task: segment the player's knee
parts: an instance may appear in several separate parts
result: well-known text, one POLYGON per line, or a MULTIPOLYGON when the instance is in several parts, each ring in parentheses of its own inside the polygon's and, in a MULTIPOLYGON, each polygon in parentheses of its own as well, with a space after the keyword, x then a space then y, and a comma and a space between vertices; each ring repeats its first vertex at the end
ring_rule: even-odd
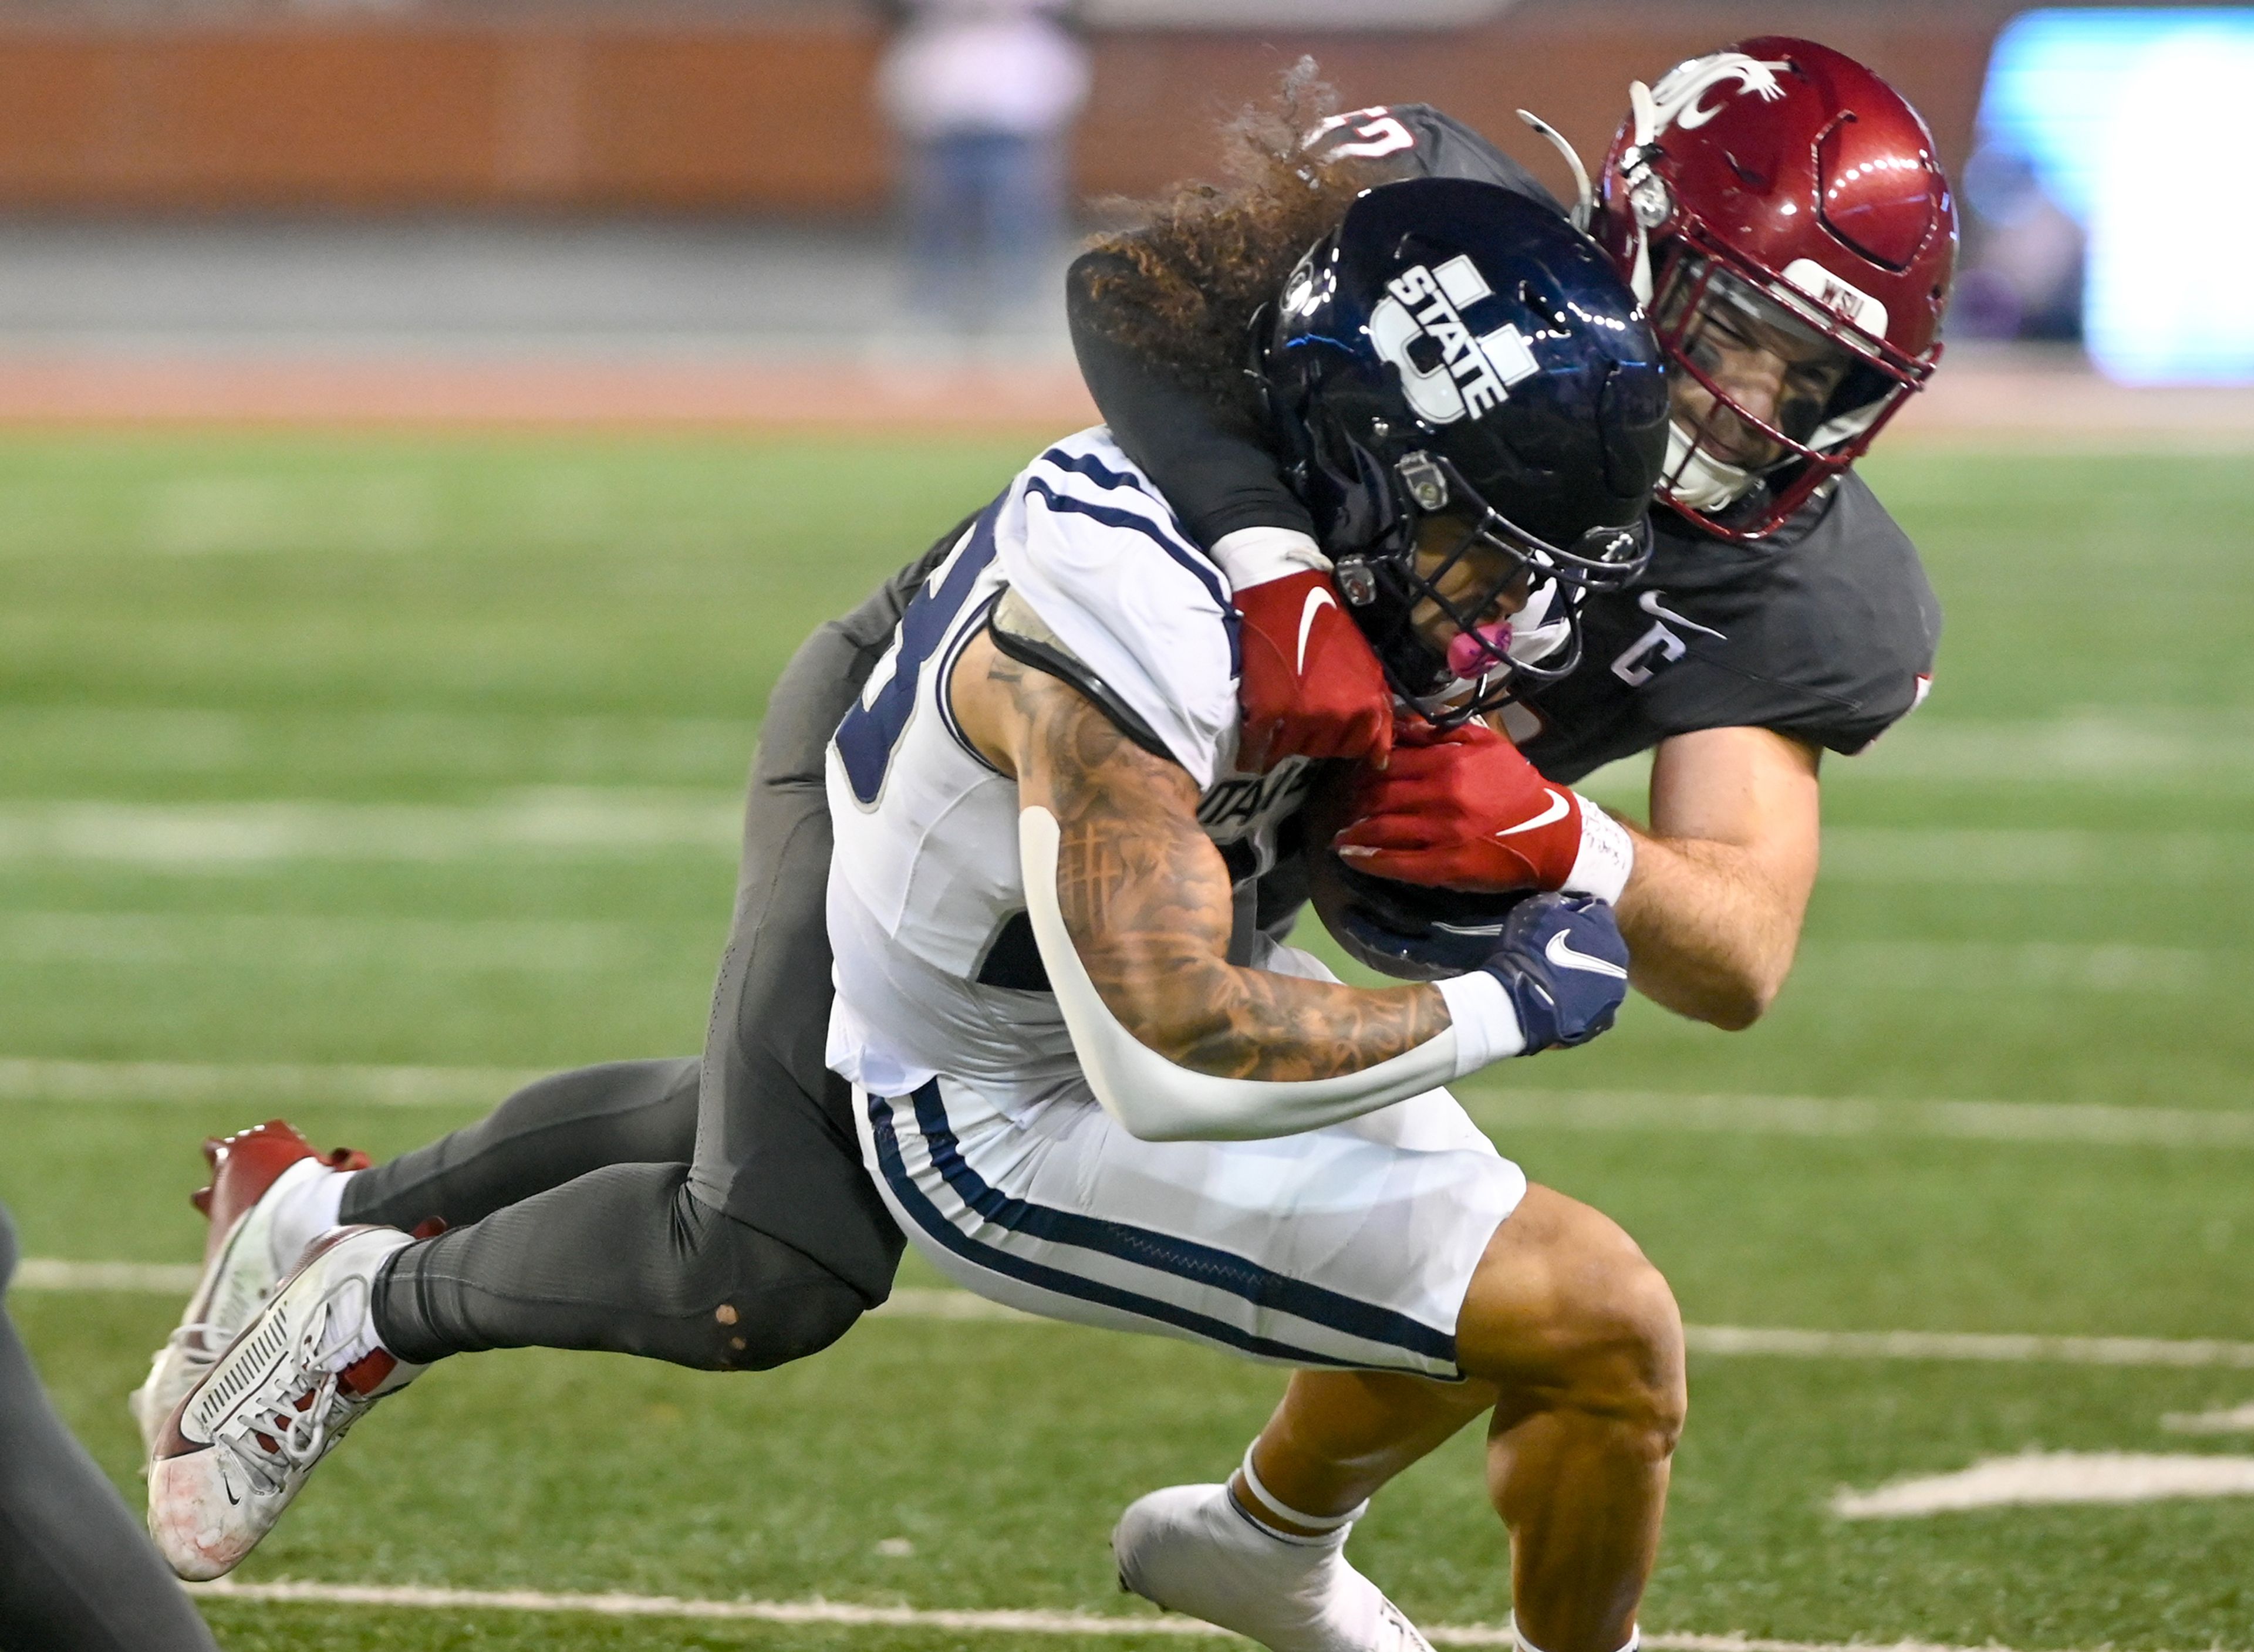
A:
POLYGON ((1638 1252, 1632 1262, 1622 1265, 1599 1316, 1600 1342, 1577 1402, 1585 1408, 1617 1419, 1643 1438, 1654 1457, 1670 1455, 1680 1436, 1688 1408, 1680 1310, 1662 1274, 1638 1252))
POLYGON ((1592 1209, 1541 1188, 1530 1193, 1527 1230, 1493 1248, 1466 1300, 1458 1340, 1466 1370, 1518 1394, 1530 1409, 1569 1410, 1615 1425, 1657 1458, 1672 1452, 1688 1407, 1679 1309, 1665 1278, 1619 1226, 1592 1209))
MULTIPOLYGON (((721 1325, 724 1369, 768 1370, 820 1352, 841 1338, 864 1312, 867 1305, 857 1292, 833 1278, 803 1280, 786 1288, 770 1287, 747 1303, 752 1317, 738 1317, 732 1325, 721 1325)), ((716 1316, 729 1312, 731 1305, 724 1305, 716 1316)))
POLYGON ((821 1351, 842 1337, 867 1309, 862 1294, 810 1257, 747 1225, 723 1218, 730 1263, 726 1289, 710 1315, 718 1368, 752 1370, 771 1369, 821 1351))
POLYGON ((1630 1247, 1629 1255, 1610 1257, 1592 1271, 1591 1290, 1563 1323, 1555 1405, 1606 1423, 1634 1438, 1655 1459, 1671 1453, 1682 1431, 1687 1404, 1680 1317, 1671 1291, 1658 1270, 1630 1247))

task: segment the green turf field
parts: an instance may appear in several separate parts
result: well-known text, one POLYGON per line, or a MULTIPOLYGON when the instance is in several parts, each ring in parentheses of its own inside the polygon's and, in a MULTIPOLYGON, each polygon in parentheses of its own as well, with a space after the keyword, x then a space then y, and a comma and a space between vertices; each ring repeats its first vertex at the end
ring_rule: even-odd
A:
MULTIPOLYGON (((2037 457, 1903 450, 1866 467, 1926 552, 1950 619, 1933 703, 1867 757, 1828 765, 1826 864, 1796 976, 1767 1023, 1725 1036, 1634 1003, 1609 1040, 1498 1073, 1466 1096, 1530 1173, 1617 1214, 1663 1267, 1698 1326, 2160 1339, 2086 1360, 1891 1358, 1848 1341, 1786 1357, 1706 1335, 1648 1632, 2048 1648, 2254 1648, 2254 1496, 1842 1519, 1832 1497, 2028 1450, 2254 1456, 2254 1427, 2174 1432, 2162 1420, 2254 1402, 2254 561, 2245 457, 2037 457)), ((179 1264, 196 1255, 197 1138, 285 1110, 318 1138, 396 1152, 467 1118, 515 1072, 697 1047, 732 889, 734 795, 770 681, 799 637, 989 495, 1031 451, 1022 443, 757 444, 721 440, 16 438, 0 458, 0 1187, 33 1258, 179 1264)), ((1143 1488, 1226 1470, 1273 1397, 1278 1376, 1186 1348, 1055 1326, 908 1316, 873 1318, 818 1361, 769 1376, 709 1377, 607 1356, 515 1354, 455 1362, 381 1411, 322 1474, 242 1578, 1093 1613, 1154 1621, 1114 1592, 1102 1539, 1115 1510, 1143 1488)), ((1197 1642, 939 1628, 785 1625, 212 1600, 221 1639, 238 1648, 1086 1648, 1197 1642)), ((1354 1541, 1356 1558, 1427 1624, 1500 1623, 1509 1602, 1471 1440, 1458 1441, 1388 1493, 1354 1541)), ((148 1292, 19 1288, 11 1305, 71 1420, 137 1501, 124 1396, 178 1305, 148 1292)))

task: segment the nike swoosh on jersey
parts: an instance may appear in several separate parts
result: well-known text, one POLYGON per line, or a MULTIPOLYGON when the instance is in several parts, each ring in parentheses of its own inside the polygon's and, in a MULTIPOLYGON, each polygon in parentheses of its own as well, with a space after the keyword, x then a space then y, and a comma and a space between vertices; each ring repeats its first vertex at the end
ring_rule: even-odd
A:
POLYGON ((1551 801, 1550 805, 1538 814, 1511 827, 1497 830, 1492 836, 1501 838, 1536 830, 1563 817, 1567 812, 1570 806, 1565 796, 1554 789, 1544 788, 1551 801))
POLYGON ((1727 640, 1725 633, 1690 620, 1680 614, 1662 606, 1660 599, 1666 593, 1657 591, 1646 591, 1638 597, 1638 606, 1647 613, 1721 640, 1727 640))
POLYGON ((1602 975, 1623 980, 1627 979, 1627 970, 1606 960, 1581 952, 1572 946, 1568 934, 1561 931, 1553 934, 1544 948, 1544 956, 1554 964, 1561 968, 1602 975))
POLYGON ((1326 604, 1334 608, 1338 606, 1328 587, 1319 585, 1309 592, 1303 609, 1298 632, 1295 675, 1304 676, 1306 651, 1315 617, 1321 606, 1326 604))

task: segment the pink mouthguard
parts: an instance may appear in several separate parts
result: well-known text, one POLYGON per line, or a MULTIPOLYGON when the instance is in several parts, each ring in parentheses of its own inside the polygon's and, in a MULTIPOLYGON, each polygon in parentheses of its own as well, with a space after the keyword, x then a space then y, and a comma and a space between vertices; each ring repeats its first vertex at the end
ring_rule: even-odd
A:
POLYGON ((1446 667, 1456 678, 1474 681, 1506 661, 1512 640, 1512 626, 1506 621, 1476 627, 1470 632, 1460 633, 1450 643, 1446 652, 1446 667))

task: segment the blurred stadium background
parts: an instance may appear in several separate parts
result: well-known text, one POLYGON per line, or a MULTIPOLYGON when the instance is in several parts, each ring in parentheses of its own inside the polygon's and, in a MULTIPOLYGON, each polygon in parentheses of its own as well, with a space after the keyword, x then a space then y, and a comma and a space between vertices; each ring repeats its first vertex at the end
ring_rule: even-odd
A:
MULTIPOLYGON (((737 790, 768 683, 796 640, 998 486, 1042 439, 1088 421, 1055 289, 1068 237, 1037 237, 1041 280, 965 308, 928 303, 903 215, 912 161, 878 88, 898 15, 833 0, 6 0, 0 16, 0 1182, 32 1258, 10 1301, 72 1422, 137 1499, 123 1395, 177 1309, 200 1135, 285 1112, 318 1137, 391 1152, 476 1115, 524 1072, 697 1046, 731 888, 737 790)), ((1869 756, 1827 767, 1826 864, 1798 971, 1768 1022, 1724 1037, 1635 1005, 1601 1046, 1472 1086, 1474 1111, 1533 1172, 1620 1215, 1673 1278, 1696 1332, 1694 1411, 1647 1643, 1683 1652, 1873 1643, 2254 1649, 2254 1017, 2253 616, 2254 221, 2238 196, 2254 10, 2023 7, 1997 0, 1089 0, 1073 20, 1088 85, 1068 149, 1073 220, 1211 167, 1215 125, 1310 52, 1347 104, 1422 99, 1472 121, 1564 189, 1564 168, 1513 116, 1524 105, 1600 156, 1634 78, 1756 32, 1809 33, 1866 59, 1924 110, 1965 206, 1965 255, 1944 367, 1865 468, 1925 552, 1950 617, 1934 702, 1869 756), (1858 1519, 1855 1494, 2026 1453, 2040 1490, 2016 1505, 1858 1519)), ((1085 1648, 1180 1643, 1111 1592, 1102 1533, 1135 1492, 1224 1467, 1264 1414, 1274 1377, 1172 1346, 982 1317, 911 1264, 899 1306, 792 1372, 720 1380, 606 1357, 517 1354, 453 1362, 366 1427, 210 1614, 230 1647, 1085 1648), (525 1612, 544 1592, 620 1593, 640 1616, 525 1612), (654 1597, 768 1603, 684 1617, 654 1597)), ((1421 1620, 1492 1645, 1509 1605, 1466 1440, 1409 1476, 1356 1538, 1356 1554, 1421 1620)))

